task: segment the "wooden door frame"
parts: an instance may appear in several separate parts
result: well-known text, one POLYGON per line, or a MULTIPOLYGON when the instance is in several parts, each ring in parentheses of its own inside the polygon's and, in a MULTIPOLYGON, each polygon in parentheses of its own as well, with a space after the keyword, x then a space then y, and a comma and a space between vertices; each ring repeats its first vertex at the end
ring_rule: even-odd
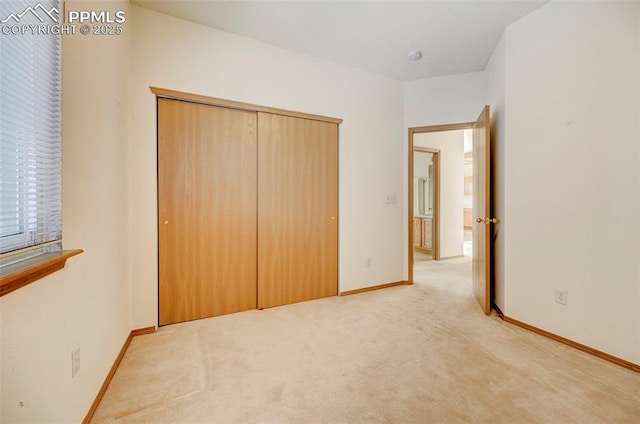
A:
MULTIPOLYGON (((413 182, 414 174, 414 152, 416 148, 414 144, 414 134, 440 132, 456 130, 464 130, 473 128, 474 122, 459 123, 440 125, 416 127, 410 127, 408 130, 408 196, 407 194, 408 203, 408 283, 413 285, 413 270, 414 262, 413 239, 414 228, 413 219, 413 200, 414 186, 413 182)), ((433 225, 434 239, 433 254, 434 260, 440 259, 440 222, 439 218, 440 200, 440 165, 438 162, 437 169, 438 176, 434 202, 436 209, 433 225)), ((438 153, 438 160, 440 155, 438 153)))

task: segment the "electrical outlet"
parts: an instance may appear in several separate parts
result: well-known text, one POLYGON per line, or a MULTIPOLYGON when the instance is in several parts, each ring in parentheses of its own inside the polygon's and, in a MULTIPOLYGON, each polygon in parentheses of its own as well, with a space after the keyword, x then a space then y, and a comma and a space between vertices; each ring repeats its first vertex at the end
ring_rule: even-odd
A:
POLYGON ((556 303, 564 305, 566 305, 568 300, 568 291, 565 289, 556 289, 555 294, 555 299, 556 303))
POLYGON ((372 263, 372 259, 371 257, 367 257, 366 260, 366 267, 371 267, 372 263))
POLYGON ((75 349, 74 349, 71 354, 72 366, 72 378, 76 376, 80 370, 81 363, 80 360, 80 349, 79 347, 75 349))
POLYGON ((386 200, 385 203, 388 204, 395 204, 396 202, 396 195, 394 194, 389 194, 386 196, 386 200))

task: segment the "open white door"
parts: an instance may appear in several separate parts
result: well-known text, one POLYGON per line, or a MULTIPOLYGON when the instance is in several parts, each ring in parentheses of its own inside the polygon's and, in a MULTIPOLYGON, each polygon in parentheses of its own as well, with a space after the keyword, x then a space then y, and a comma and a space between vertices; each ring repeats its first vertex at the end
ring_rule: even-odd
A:
POLYGON ((483 110, 473 126, 473 215, 474 219, 473 228, 473 291, 484 313, 488 315, 491 310, 490 271, 490 223, 496 223, 495 219, 490 218, 490 112, 488 104, 483 110))

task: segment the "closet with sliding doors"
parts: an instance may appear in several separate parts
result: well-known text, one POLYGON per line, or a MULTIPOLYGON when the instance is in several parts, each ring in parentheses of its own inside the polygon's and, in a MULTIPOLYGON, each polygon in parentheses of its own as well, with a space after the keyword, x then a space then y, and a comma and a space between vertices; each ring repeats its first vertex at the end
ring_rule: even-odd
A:
POLYGON ((159 326, 253 309, 260 309, 308 300, 337 295, 338 187, 338 126, 343 120, 240 103, 152 87, 157 99, 159 290, 159 326))

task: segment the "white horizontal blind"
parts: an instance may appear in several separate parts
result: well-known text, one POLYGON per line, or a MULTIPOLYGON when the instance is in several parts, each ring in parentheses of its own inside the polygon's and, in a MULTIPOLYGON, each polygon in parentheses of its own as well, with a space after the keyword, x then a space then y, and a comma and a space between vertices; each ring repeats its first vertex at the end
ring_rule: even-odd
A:
MULTIPOLYGON (((19 34, 11 34, 5 27, 0 33, 0 253, 7 252, 60 240, 62 235, 61 181, 61 35, 24 32, 19 34)), ((1 0, 0 5, 0 21, 5 20, 0 26, 47 25, 56 25, 54 18, 60 17, 60 5, 58 0, 23 1, 1 0)))

